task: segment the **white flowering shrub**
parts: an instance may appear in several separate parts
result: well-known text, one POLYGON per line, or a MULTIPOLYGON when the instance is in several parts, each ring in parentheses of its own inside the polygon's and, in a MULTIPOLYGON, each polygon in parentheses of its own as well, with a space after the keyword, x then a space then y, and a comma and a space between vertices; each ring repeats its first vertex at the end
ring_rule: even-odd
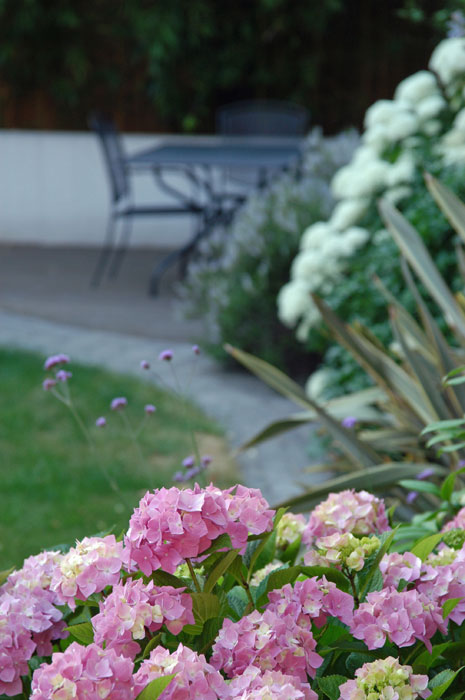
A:
POLYGON ((278 297, 279 319, 289 327, 297 327, 297 336, 310 350, 322 352, 326 349, 323 373, 310 382, 309 390, 331 393, 331 386, 350 391, 358 388, 365 378, 342 348, 329 346, 328 336, 319 332, 320 317, 310 295, 317 293, 346 321, 360 321, 385 342, 389 342, 389 329, 385 311, 385 301, 372 284, 372 276, 376 273, 408 309, 413 307, 402 282, 396 247, 383 227, 377 209, 377 201, 382 195, 397 205, 423 237, 440 270, 453 287, 455 274, 453 245, 446 245, 453 236, 452 231, 427 194, 422 172, 428 170, 461 197, 465 192, 465 38, 455 36, 441 41, 431 56, 428 68, 408 77, 399 84, 392 100, 379 100, 366 111, 363 135, 350 163, 339 169, 332 179, 331 190, 337 202, 330 216, 305 228, 300 241, 300 249, 292 264, 290 280, 280 291, 278 297))
POLYGON ((276 316, 276 297, 281 286, 288 280, 290 265, 297 252, 302 228, 330 215, 333 205, 333 197, 330 190, 330 181, 335 172, 350 160, 359 139, 354 130, 332 138, 323 138, 321 131, 315 128, 307 138, 301 170, 277 177, 270 187, 251 196, 227 228, 218 228, 211 237, 203 242, 199 254, 189 265, 187 276, 182 288, 187 316, 201 316, 206 322, 205 343, 216 356, 225 357, 222 347, 223 343, 228 342, 272 362, 289 371, 295 370, 299 360, 308 366, 308 351, 297 342, 293 333, 280 323, 276 316))

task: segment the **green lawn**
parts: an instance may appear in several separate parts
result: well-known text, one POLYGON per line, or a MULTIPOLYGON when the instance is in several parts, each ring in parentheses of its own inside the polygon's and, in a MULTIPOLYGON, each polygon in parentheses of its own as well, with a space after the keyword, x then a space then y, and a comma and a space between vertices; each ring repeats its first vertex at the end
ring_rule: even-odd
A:
POLYGON ((193 452, 190 428, 208 445, 221 442, 221 430, 197 408, 143 381, 132 378, 74 364, 68 365, 73 374, 70 386, 78 411, 83 417, 97 447, 91 449, 67 408, 42 389, 44 357, 16 350, 0 350, 0 569, 20 564, 25 557, 46 548, 114 527, 116 534, 126 527, 131 510, 145 491, 165 485, 170 487, 173 472, 179 469, 182 459, 193 452), (148 418, 139 440, 143 459, 129 438, 120 415, 109 410, 110 401, 117 396, 125 396, 128 400, 127 415, 132 425, 137 428, 144 415, 144 404, 151 403, 157 407, 156 413, 148 418), (121 496, 111 490, 103 470, 120 485, 121 496), (95 418, 104 414, 109 422, 104 429, 95 427, 95 418))

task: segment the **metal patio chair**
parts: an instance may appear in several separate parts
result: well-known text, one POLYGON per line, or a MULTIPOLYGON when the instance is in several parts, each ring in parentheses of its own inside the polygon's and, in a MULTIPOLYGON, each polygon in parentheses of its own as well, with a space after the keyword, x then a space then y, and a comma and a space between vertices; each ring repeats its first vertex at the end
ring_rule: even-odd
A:
MULTIPOLYGON (((291 102, 276 100, 243 100, 224 105, 217 110, 216 117, 216 130, 218 134, 226 136, 242 136, 274 138, 298 138, 306 135, 310 119, 310 112, 305 108, 291 102)), ((234 169, 229 171, 228 177, 231 182, 244 188, 249 186, 264 187, 265 179, 258 173, 253 175, 249 172, 234 169)), ((246 191, 240 191, 236 194, 239 201, 241 197, 246 200, 246 191)))
POLYGON ((109 272, 110 277, 116 276, 128 247, 134 217, 178 214, 203 214, 204 208, 188 198, 184 198, 180 205, 138 205, 134 203, 132 195, 130 177, 131 173, 123 147, 119 133, 113 121, 96 112, 90 115, 88 122, 90 127, 96 134, 100 143, 105 163, 111 191, 111 208, 103 246, 91 279, 91 283, 94 287, 99 285, 113 254, 109 272), (123 222, 120 243, 116 248, 116 224, 120 218, 123 222))

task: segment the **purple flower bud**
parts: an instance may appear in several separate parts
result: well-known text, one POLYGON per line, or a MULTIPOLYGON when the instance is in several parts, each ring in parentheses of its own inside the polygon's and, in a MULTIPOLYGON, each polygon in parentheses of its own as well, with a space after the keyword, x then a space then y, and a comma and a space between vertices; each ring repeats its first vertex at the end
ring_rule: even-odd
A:
POLYGON ((213 458, 212 457, 211 455, 203 455, 201 458, 201 465, 205 468, 211 463, 213 458))
POLYGON ((347 416, 341 421, 341 425, 346 428, 350 429, 353 428, 357 424, 358 420, 356 417, 352 416, 347 416))
POLYGON ((465 460, 460 460, 458 463, 458 468, 462 468, 465 467, 465 460))
POLYGON ((166 349, 159 354, 159 359, 165 361, 171 361, 173 358, 173 351, 169 349, 166 349))
POLYGON ((42 386, 45 391, 49 391, 50 390, 57 384, 56 380, 51 378, 48 378, 43 381, 42 386))
POLYGON ((62 354, 56 354, 58 355, 53 355, 47 358, 44 364, 44 370, 48 371, 49 370, 61 364, 67 364, 71 361, 68 355, 62 354))
POLYGON ((418 492, 412 491, 407 494, 406 500, 408 504, 412 504, 416 499, 418 495, 418 492))
POLYGON ((72 373, 67 371, 63 369, 61 369, 56 373, 56 377, 57 381, 64 382, 65 382, 72 377, 72 373))
POLYGON ((140 363, 140 365, 141 369, 145 370, 149 370, 150 369, 150 365, 148 361, 146 360, 142 360, 140 363))
POLYGON ((195 463, 195 459, 194 456, 191 455, 187 457, 182 461, 182 466, 187 469, 193 467, 195 463))
POLYGON ((98 418, 97 419, 95 423, 96 427, 102 428, 106 426, 107 422, 105 417, 102 416, 98 418))
POLYGON ((124 397, 115 397, 111 402, 110 408, 114 411, 120 410, 127 406, 127 399, 124 397))
POLYGON ((146 404, 144 408, 146 414, 149 415, 153 414, 156 410, 156 407, 152 404, 146 404))
POLYGON ((192 347, 192 351, 195 355, 199 355, 200 353, 200 349, 198 345, 193 345, 192 347))
POLYGON ((200 469, 198 467, 194 466, 186 471, 185 474, 185 480, 187 481, 198 475, 200 473, 200 469))
POLYGON ((423 470, 418 474, 417 473, 416 479, 421 480, 425 480, 432 476, 435 472, 433 468, 429 467, 430 468, 426 468, 423 470))

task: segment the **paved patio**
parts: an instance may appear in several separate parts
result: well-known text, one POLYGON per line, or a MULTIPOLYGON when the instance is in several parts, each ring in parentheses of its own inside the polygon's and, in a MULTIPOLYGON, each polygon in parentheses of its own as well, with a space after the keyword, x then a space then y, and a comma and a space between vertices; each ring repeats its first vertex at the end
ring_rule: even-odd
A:
MULTIPOLYGON (((166 372, 166 381, 170 382, 167 364, 157 364, 158 353, 169 346, 174 351, 177 370, 181 377, 191 373, 193 359, 191 346, 201 338, 202 322, 183 320, 176 296, 176 271, 170 271, 163 280, 159 298, 150 298, 146 293, 151 268, 165 251, 130 251, 119 276, 96 289, 90 287, 89 280, 97 254, 95 250, 0 246, 0 344, 38 351, 44 355, 65 352, 81 363, 104 366, 110 369, 140 376, 140 359, 151 360, 160 375, 166 372)), ((225 427, 230 444, 234 449, 268 422, 293 413, 297 408, 253 377, 241 371, 226 370, 203 355, 198 358, 198 365, 190 390, 190 397, 225 427)), ((312 430, 302 428, 240 455, 238 459, 244 484, 260 488, 273 504, 301 492, 301 483, 310 484, 310 477, 303 471, 308 462, 306 451, 312 430)))

